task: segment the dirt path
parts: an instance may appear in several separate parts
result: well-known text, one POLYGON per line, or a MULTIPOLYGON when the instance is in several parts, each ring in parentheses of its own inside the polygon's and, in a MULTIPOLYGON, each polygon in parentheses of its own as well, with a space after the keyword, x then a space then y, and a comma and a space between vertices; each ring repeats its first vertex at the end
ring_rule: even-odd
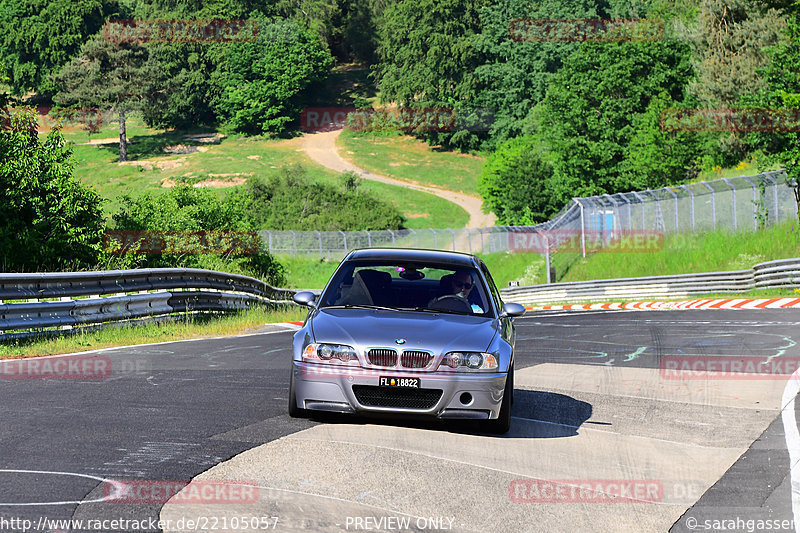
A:
POLYGON ((467 226, 469 228, 487 227, 495 225, 496 218, 492 213, 486 214, 481 211, 482 199, 457 192, 396 179, 372 173, 358 167, 340 156, 335 143, 341 129, 327 132, 306 133, 303 139, 303 149, 312 160, 326 167, 339 172, 353 171, 364 178, 429 193, 454 203, 466 210, 470 216, 467 226))

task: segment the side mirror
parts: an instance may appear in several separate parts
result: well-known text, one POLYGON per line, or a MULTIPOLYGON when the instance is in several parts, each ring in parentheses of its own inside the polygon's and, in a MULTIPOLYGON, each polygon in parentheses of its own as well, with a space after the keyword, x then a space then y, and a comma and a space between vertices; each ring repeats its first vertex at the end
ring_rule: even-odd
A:
POLYGON ((500 315, 502 317, 515 317, 522 316, 525 312, 525 307, 521 305, 516 303, 511 302, 509 303, 505 303, 502 307, 500 315))
POLYGON ((302 292, 295 293, 292 298, 295 303, 306 306, 313 307, 316 299, 316 295, 312 292, 308 291, 300 291, 302 292))

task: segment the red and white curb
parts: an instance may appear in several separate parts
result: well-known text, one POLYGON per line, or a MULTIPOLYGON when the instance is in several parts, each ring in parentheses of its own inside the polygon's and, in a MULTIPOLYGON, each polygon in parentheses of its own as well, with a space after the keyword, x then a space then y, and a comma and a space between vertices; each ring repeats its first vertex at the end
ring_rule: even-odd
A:
POLYGON ((617 310, 621 309, 634 310, 656 310, 707 309, 745 309, 749 310, 756 309, 800 308, 800 298, 773 298, 771 299, 706 299, 675 301, 643 301, 619 303, 570 304, 558 305, 525 306, 527 310, 617 310))
POLYGON ((302 327, 303 323, 302 321, 289 321, 291 322, 286 322, 278 323, 277 325, 285 327, 289 329, 297 331, 298 330, 302 327))

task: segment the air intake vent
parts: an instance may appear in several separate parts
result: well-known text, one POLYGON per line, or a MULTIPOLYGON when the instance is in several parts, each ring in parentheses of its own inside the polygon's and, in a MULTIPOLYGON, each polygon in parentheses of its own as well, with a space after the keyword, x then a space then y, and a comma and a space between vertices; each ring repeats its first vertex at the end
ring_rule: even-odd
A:
POLYGON ((368 359, 371 365, 386 367, 394 367, 397 363, 397 352, 393 349, 384 349, 370 349, 368 353, 368 359))
POLYGON ((433 357, 430 353, 421 351, 404 351, 401 357, 401 363, 404 368, 424 368, 428 366, 433 357))

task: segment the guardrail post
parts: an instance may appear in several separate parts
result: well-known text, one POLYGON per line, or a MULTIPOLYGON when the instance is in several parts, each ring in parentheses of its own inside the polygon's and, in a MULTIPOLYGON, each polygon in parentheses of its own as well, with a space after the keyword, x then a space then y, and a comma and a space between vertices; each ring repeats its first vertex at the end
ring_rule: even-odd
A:
POLYGON ((446 228, 452 233, 453 251, 456 251, 456 244, 455 231, 451 228, 446 228))
POLYGON ((716 218, 715 195, 715 191, 708 183, 704 181, 699 181, 708 188, 711 193, 712 213, 712 217, 713 229, 716 230, 716 218))
POLYGON ((269 253, 272 254, 272 232, 268 230, 267 229, 268 239, 268 245, 269 253))
POLYGON ((369 230, 364 230, 367 235, 368 239, 368 247, 372 247, 371 238, 371 236, 369 230))
POLYGON ((297 256, 298 251, 297 246, 297 241, 296 232, 293 230, 291 230, 293 236, 294 252, 293 256, 296 258, 297 256))
POLYGON ((392 230, 388 230, 388 229, 386 230, 390 233, 392 240, 392 247, 396 247, 395 236, 394 232, 392 230))
POLYGON ((467 233, 468 241, 469 253, 472 253, 471 236, 471 231, 469 228, 465 228, 465 229, 467 233))
POLYGON ((345 232, 340 230, 338 231, 342 234, 343 238, 344 251, 345 255, 348 253, 347 241, 347 237, 345 232))
POLYGON ((437 236, 436 230, 432 228, 428 228, 432 231, 434 238, 434 249, 438 249, 437 236))
POLYGON ((679 186, 686 191, 690 196, 690 202, 691 224, 691 228, 693 232, 695 229, 695 211, 694 194, 686 185, 679 186))
POLYGON ((483 228, 479 228, 481 243, 481 252, 484 253, 485 253, 484 241, 483 232, 483 228))
POLYGON ((736 190, 734 186, 729 182, 727 178, 722 178, 722 182, 723 181, 731 188, 732 196, 732 207, 733 223, 733 227, 734 231, 737 231, 737 224, 736 201, 736 190))

